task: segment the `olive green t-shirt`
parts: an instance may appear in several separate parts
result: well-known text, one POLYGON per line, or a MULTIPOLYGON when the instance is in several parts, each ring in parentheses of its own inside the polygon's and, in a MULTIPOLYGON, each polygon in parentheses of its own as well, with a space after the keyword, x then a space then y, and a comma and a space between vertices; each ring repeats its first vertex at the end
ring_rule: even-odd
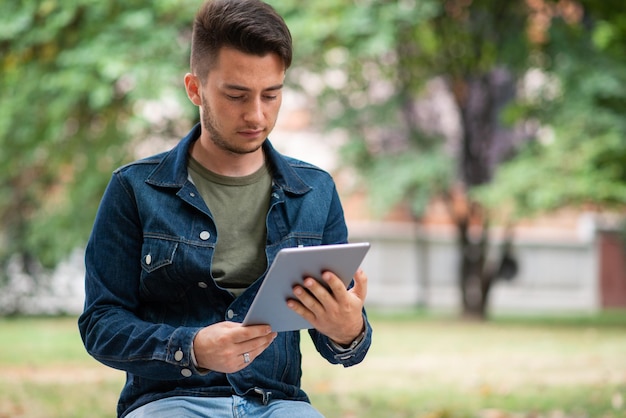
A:
POLYGON ((190 177, 212 214, 217 227, 217 241, 212 263, 212 276, 220 286, 238 296, 265 271, 267 262, 265 251, 266 243, 266 218, 270 201, 272 179, 271 172, 267 164, 251 175, 240 177, 226 177, 210 171, 190 156, 188 166, 190 177))

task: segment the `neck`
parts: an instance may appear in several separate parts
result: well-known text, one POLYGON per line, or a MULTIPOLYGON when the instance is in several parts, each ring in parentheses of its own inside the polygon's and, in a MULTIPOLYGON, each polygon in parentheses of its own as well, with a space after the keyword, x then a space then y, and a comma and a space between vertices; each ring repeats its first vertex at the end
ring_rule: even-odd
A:
POLYGON ((217 174, 230 177, 243 177, 254 173, 260 169, 265 163, 265 156, 261 147, 252 152, 240 154, 224 150, 214 146, 207 146, 201 143, 202 139, 201 137, 192 145, 191 154, 194 159, 207 169, 217 174))

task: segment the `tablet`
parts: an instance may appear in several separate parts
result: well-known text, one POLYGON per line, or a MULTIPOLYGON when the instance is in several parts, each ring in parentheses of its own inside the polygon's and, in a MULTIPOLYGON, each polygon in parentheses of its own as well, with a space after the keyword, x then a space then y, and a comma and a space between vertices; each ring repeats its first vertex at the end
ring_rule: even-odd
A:
POLYGON ((287 248, 280 250, 271 265, 266 276, 257 293, 244 320, 243 325, 269 324, 274 332, 287 331, 314 328, 309 322, 289 308, 286 303, 288 299, 295 299, 293 292, 293 285, 302 284, 304 277, 312 277, 321 282, 321 273, 328 270, 336 274, 344 283, 348 287, 370 247, 369 242, 356 243, 287 248))

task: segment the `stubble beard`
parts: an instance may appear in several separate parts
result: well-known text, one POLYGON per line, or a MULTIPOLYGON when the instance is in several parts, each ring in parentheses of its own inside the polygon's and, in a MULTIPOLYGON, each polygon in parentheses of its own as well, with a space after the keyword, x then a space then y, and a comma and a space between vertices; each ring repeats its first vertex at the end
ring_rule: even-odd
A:
POLYGON ((210 139, 218 148, 231 153, 241 155, 253 153, 259 149, 261 145, 256 146, 252 148, 246 148, 238 146, 231 141, 230 143, 216 128, 216 121, 214 116, 204 97, 203 96, 202 119, 202 126, 209 134, 210 139))

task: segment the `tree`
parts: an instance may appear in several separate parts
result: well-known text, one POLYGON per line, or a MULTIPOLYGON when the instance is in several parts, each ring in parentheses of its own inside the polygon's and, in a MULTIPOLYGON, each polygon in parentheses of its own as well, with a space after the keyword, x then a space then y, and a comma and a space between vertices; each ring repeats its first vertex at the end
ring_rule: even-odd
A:
MULTIPOLYGON (((291 1, 280 3, 295 29, 302 53, 309 69, 322 75, 321 108, 331 127, 341 127, 351 134, 345 150, 346 157, 361 173, 373 198, 382 211, 407 200, 414 216, 419 220, 429 202, 436 196, 446 201, 458 233, 458 248, 460 256, 459 279, 464 314, 484 318, 491 284, 503 270, 499 263, 491 265, 487 259, 491 214, 470 194, 471 190, 490 181, 498 164, 509 156, 526 134, 500 124, 500 113, 515 97, 517 80, 528 66, 529 44, 526 34, 527 7, 525 1, 474 0, 424 1, 368 1, 356 2, 344 1, 319 1, 302 13, 291 1), (462 128, 460 138, 446 140, 436 123, 421 116, 420 98, 428 84, 435 79, 443 80, 452 97, 462 128), (456 152, 449 152, 450 144, 456 152)), ((307 72, 295 72, 295 83, 306 89, 312 75, 307 72)), ((511 261, 506 251, 501 259, 511 261)))
POLYGON ((167 136, 176 126, 175 119, 181 112, 179 107, 156 124, 149 124, 147 106, 152 100, 174 97, 179 94, 183 72, 187 65, 189 21, 197 6, 193 1, 162 0, 152 3, 115 0, 103 2, 91 0, 60 1, 11 0, 0 3, 0 150, 0 285, 7 282, 6 269, 11 258, 36 277, 40 264, 50 267, 76 247, 86 242, 100 197, 113 169, 133 156, 133 149, 139 141, 145 140, 148 124, 151 132, 167 136))
POLYGON ((408 202, 417 221, 434 197, 446 201, 457 231, 459 256, 459 285, 464 315, 484 318, 492 284, 498 279, 514 277, 518 266, 511 253, 514 223, 523 216, 574 203, 623 205, 625 200, 624 79, 624 34, 626 30, 625 7, 617 0, 517 0, 345 1, 318 1, 304 12, 292 1, 280 2, 293 25, 308 70, 294 73, 294 83, 318 95, 323 116, 331 128, 343 128, 351 137, 344 151, 348 161, 357 168, 381 213, 400 202, 408 202), (443 80, 453 99, 462 134, 457 138, 446 138, 442 129, 424 114, 423 97, 433 80, 443 80), (505 227, 500 259, 489 261, 491 224, 498 219, 505 227), (527 81, 540 79, 539 88, 533 88, 527 81), (501 210, 508 201, 511 211, 501 210), (558 137, 551 146, 544 144, 558 137))
POLYGON ((511 213, 516 218, 527 217, 565 207, 623 210, 626 199, 626 76, 626 7, 619 1, 584 1, 576 5, 574 19, 553 11, 551 25, 543 32, 540 52, 545 63, 542 87, 509 110, 513 117, 531 119, 542 125, 541 135, 520 150, 519 156, 501 168, 492 186, 477 191, 477 197, 492 207, 508 202, 511 213))

